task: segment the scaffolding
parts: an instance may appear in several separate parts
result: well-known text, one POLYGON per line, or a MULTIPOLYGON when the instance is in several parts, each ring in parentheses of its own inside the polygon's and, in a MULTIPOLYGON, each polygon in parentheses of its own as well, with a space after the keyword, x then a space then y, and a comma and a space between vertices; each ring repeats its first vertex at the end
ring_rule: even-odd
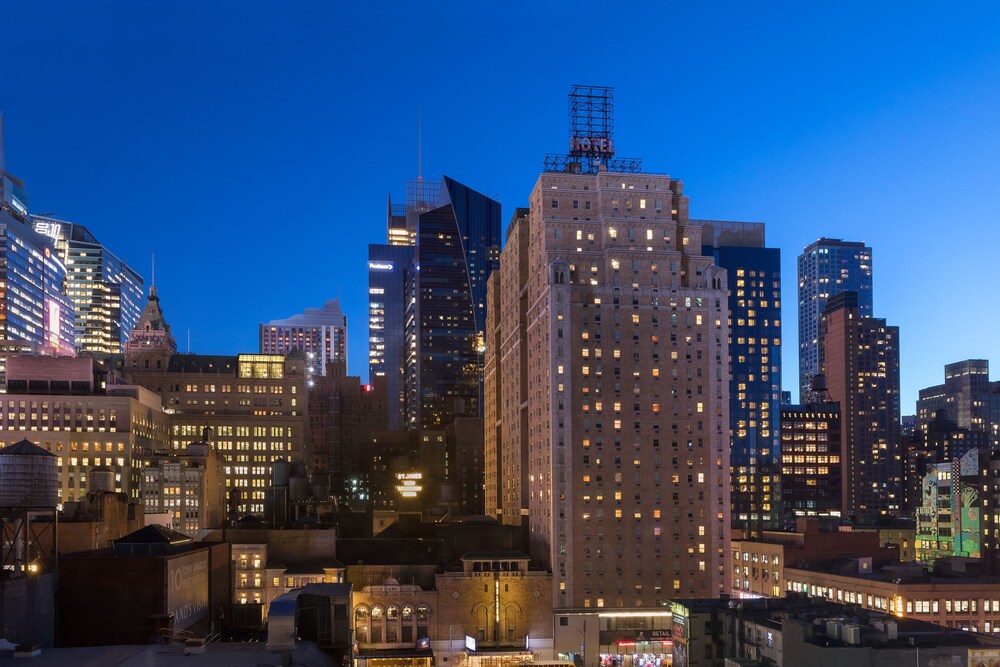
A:
POLYGON ((566 154, 547 154, 543 161, 544 170, 548 172, 586 173, 591 174, 601 171, 609 171, 621 173, 641 173, 641 158, 615 158, 614 137, 614 91, 613 87, 574 85, 569 95, 569 139, 570 151, 566 154))

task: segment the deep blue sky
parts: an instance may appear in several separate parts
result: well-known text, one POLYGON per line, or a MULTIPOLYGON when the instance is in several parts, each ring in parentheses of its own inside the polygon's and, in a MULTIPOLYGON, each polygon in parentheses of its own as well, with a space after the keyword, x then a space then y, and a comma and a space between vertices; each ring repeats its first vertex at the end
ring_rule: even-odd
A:
POLYGON ((158 290, 180 346, 207 354, 257 350, 257 322, 291 315, 340 294, 349 318, 350 371, 367 377, 366 244, 383 240, 386 192, 401 193, 416 171, 416 109, 422 107, 425 177, 448 175, 501 200, 505 218, 528 198, 545 154, 567 149, 566 94, 574 82, 616 87, 616 146, 620 155, 644 157, 646 169, 683 179, 695 217, 765 221, 770 244, 783 250, 784 386, 797 394, 796 255, 821 235, 866 241, 874 248, 875 314, 901 327, 903 414, 912 413, 917 388, 942 381, 944 363, 971 357, 990 357, 1000 378, 1000 314, 996 269, 1000 222, 1000 4, 907 2, 556 2, 125 2, 11 2, 0 9, 0 105, 5 117, 8 169, 26 180, 33 209, 84 224, 148 279, 150 253, 156 250, 158 290))

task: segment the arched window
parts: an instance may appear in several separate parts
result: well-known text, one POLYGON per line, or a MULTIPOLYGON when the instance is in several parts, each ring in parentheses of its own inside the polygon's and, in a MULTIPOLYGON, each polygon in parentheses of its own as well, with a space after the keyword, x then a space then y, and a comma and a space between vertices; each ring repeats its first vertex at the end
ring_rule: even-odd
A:
POLYGON ((371 609, 371 642, 377 644, 383 642, 383 631, 384 617, 382 607, 376 606, 371 609))
POLYGON ((356 607, 355 616, 355 631, 357 641, 361 643, 367 643, 369 639, 368 626, 368 618, 369 614, 367 608, 363 606, 356 607))
POLYGON ((504 611, 504 628, 505 638, 507 642, 513 642, 517 636, 517 632, 518 621, 521 614, 521 608, 515 602, 507 605, 504 611))
POLYGON ((395 606, 389 606, 386 612, 386 626, 385 641, 388 643, 394 643, 400 641, 399 636, 399 609, 395 606))

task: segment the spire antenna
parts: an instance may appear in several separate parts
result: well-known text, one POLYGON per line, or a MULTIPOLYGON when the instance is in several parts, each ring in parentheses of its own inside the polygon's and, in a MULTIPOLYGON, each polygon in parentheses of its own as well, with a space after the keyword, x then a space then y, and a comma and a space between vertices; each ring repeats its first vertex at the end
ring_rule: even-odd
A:
POLYGON ((421 130, 421 108, 418 104, 417 143, 417 153, 418 167, 417 180, 422 182, 422 153, 421 130))

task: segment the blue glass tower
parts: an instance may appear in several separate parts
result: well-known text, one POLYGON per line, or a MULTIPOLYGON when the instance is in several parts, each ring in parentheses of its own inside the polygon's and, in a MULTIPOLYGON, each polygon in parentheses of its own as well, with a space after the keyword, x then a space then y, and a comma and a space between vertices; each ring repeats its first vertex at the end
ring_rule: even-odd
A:
POLYGON ((858 316, 873 317, 872 270, 872 250, 862 242, 853 242, 837 239, 821 238, 805 248, 798 258, 798 289, 799 382, 801 403, 811 402, 819 398, 811 394, 812 379, 820 372, 818 340, 818 329, 821 316, 830 298, 845 291, 853 291, 858 293, 858 316))
POLYGON ((438 207, 420 214, 417 229, 415 271, 409 283, 410 297, 406 319, 406 347, 410 360, 407 366, 407 425, 414 429, 447 427, 456 416, 479 417, 482 413, 482 348, 485 323, 486 281, 498 264, 501 245, 501 204, 448 177, 444 177, 438 207))
POLYGON ((387 389, 387 427, 393 431, 405 428, 406 403, 405 386, 405 339, 406 281, 412 271, 415 247, 404 245, 372 244, 369 248, 368 262, 369 304, 369 375, 372 382, 378 377, 384 377, 387 389))
POLYGON ((780 527, 782 515, 780 481, 780 437, 781 339, 780 250, 765 247, 764 225, 759 223, 703 221, 703 254, 714 256, 717 265, 727 270, 729 287, 730 419, 732 492, 732 521, 734 527, 748 530, 753 534, 780 527))

